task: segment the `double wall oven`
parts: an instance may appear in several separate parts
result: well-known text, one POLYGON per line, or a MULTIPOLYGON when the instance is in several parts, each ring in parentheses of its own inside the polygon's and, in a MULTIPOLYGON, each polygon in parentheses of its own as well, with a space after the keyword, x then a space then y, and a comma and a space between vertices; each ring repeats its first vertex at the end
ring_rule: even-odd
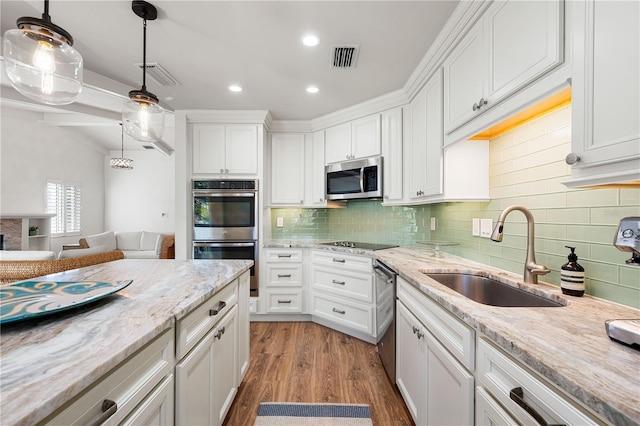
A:
POLYGON ((250 286, 251 296, 258 296, 258 180, 193 180, 193 259, 250 259, 254 261, 254 265, 251 269, 250 286))

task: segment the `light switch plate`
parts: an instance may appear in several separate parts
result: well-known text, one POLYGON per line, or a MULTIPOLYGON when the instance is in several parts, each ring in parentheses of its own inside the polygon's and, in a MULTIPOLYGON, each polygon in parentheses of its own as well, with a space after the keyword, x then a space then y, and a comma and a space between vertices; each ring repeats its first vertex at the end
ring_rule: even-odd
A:
POLYGON ((277 217, 276 225, 278 228, 282 228, 284 225, 284 218, 282 217, 277 217))
POLYGON ((491 234, 493 230, 493 223, 492 219, 488 218, 490 219, 481 219, 480 222, 480 236, 484 238, 490 238, 491 234))
POLYGON ((473 218, 472 221, 472 236, 480 236, 480 219, 478 218, 473 218))

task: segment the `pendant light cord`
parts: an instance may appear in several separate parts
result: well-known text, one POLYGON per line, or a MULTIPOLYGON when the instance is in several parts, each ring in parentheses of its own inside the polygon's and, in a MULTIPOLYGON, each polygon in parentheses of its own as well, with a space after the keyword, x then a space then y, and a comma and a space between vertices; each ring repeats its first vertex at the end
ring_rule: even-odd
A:
POLYGON ((146 18, 143 18, 143 79, 142 90, 146 92, 146 38, 147 22, 146 18))
POLYGON ((124 158, 123 150, 124 132, 123 126, 122 122, 120 123, 121 129, 121 158, 124 158))
POLYGON ((44 0, 44 11, 42 15, 42 19, 47 22, 51 23, 51 18, 49 14, 49 0, 44 0))

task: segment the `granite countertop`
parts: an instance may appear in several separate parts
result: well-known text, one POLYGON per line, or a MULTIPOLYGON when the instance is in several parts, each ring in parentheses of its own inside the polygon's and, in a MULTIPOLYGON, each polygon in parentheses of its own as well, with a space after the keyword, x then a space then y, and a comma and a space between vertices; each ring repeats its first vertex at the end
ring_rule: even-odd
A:
POLYGON ((264 248, 305 248, 326 250, 340 253, 361 255, 374 257, 374 251, 369 249, 344 247, 342 246, 324 245, 323 243, 332 242, 336 240, 308 239, 282 239, 278 240, 270 240, 264 243, 264 248))
POLYGON ((132 284, 116 294, 89 305, 31 320, 7 324, 1 328, 2 340, 0 348, 0 424, 35 424, 43 419, 163 332, 173 327, 176 322, 251 267, 253 261, 241 260, 141 260, 125 259, 46 276, 49 280, 64 281, 92 280, 101 281, 133 280, 132 284))
POLYGON ((492 341, 507 352, 606 420, 617 425, 640 423, 640 351, 609 340, 605 330, 605 320, 640 318, 639 310, 589 296, 579 297, 564 296, 558 287, 543 283, 526 285, 522 281, 522 276, 444 253, 435 258, 432 250, 416 247, 400 247, 375 252, 375 256, 397 272, 403 278, 439 303, 461 320, 492 341), (425 275, 424 272, 459 272, 478 273, 502 280, 513 281, 514 286, 525 287, 548 297, 566 301, 567 306, 552 308, 510 308, 489 306, 477 303, 442 285, 425 275))

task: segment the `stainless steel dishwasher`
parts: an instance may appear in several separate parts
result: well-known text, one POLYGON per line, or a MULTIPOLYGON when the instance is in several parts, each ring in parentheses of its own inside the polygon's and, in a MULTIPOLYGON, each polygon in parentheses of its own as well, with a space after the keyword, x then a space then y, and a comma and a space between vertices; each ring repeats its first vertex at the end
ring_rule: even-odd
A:
POLYGON ((395 310, 396 292, 396 272, 383 263, 375 259, 374 266, 378 307, 376 315, 385 317, 382 321, 377 321, 381 324, 386 324, 386 330, 381 331, 382 336, 377 345, 377 351, 386 372, 391 381, 395 386, 396 380, 396 345, 395 326, 396 314, 395 310), (390 320, 386 317, 390 316, 390 320))

